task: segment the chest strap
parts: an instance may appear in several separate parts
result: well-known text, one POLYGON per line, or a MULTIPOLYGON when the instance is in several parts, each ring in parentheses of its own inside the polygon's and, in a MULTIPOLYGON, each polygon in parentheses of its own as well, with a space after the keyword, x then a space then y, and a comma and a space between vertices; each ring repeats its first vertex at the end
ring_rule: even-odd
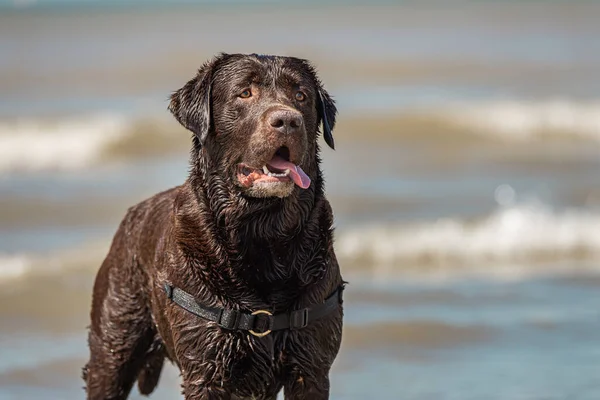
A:
POLYGON ((266 310, 258 310, 251 313, 247 313, 231 309, 206 306, 200 303, 190 294, 176 287, 166 284, 164 288, 168 298, 181 307, 191 313, 206 320, 216 322, 220 327, 230 330, 244 330, 259 338, 265 336, 273 331, 286 329, 295 330, 304 328, 310 323, 333 312, 339 308, 342 303, 343 285, 339 286, 323 303, 298 310, 274 315, 266 310))

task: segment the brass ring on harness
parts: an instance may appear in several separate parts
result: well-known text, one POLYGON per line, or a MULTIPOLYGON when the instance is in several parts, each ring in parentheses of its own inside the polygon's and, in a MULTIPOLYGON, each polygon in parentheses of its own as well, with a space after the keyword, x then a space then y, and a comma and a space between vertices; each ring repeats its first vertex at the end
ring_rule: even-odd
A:
MULTIPOLYGON (((271 333, 273 331, 269 329, 267 331, 259 333, 252 330, 249 330, 249 332, 253 335, 257 337, 263 337, 271 333)), ((272 313, 266 310, 257 310, 250 314, 252 315, 265 314, 269 316, 270 316, 274 315, 272 313)))

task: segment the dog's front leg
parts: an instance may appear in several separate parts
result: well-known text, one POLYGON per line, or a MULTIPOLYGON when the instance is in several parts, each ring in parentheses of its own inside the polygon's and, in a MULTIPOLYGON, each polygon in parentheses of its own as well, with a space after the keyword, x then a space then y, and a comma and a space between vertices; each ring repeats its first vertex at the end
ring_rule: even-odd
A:
POLYGON ((181 352, 178 354, 180 370, 182 377, 182 387, 185 400, 233 400, 231 393, 228 388, 223 386, 219 378, 220 374, 216 364, 208 360, 195 360, 185 357, 181 352))
POLYGON ((183 383, 183 392, 185 400, 231 400, 232 398, 231 394, 225 391, 221 387, 211 386, 197 385, 193 383, 183 383))
POLYGON ((230 392, 214 381, 210 378, 215 375, 210 365, 204 364, 201 369, 194 368, 191 364, 186 367, 182 366, 182 372, 183 382, 182 387, 185 400, 232 400, 232 396, 230 392))
POLYGON ((206 323, 189 318, 184 310, 176 308, 174 312, 179 314, 179 318, 172 318, 172 320, 185 321, 175 333, 175 352, 182 377, 182 387, 185 400, 232 400, 231 392, 223 384, 224 367, 217 359, 215 351, 223 346, 214 330, 207 330, 206 323))
POLYGON ((304 399, 319 400, 325 400, 329 399, 329 391, 330 385, 329 380, 328 371, 322 371, 318 378, 308 376, 303 374, 299 371, 294 371, 284 386, 284 392, 285 400, 300 400, 304 399))

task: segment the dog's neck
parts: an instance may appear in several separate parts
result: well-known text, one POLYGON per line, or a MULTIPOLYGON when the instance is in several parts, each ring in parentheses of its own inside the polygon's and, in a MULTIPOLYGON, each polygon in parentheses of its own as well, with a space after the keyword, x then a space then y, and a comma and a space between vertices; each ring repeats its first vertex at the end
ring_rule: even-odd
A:
POLYGON ((331 212, 323 193, 323 182, 317 165, 310 171, 311 187, 305 190, 296 189, 293 195, 284 199, 249 199, 241 195, 236 188, 226 182, 213 166, 207 163, 205 159, 198 157, 192 166, 189 179, 182 188, 176 204, 176 225, 178 246, 184 252, 184 259, 192 261, 199 267, 194 273, 213 294, 227 298, 250 298, 261 292, 260 298, 270 298, 267 303, 275 301, 270 297, 282 293, 292 294, 319 280, 324 272, 323 261, 331 239, 331 212), (220 270, 220 282, 214 282, 214 274, 208 274, 202 270, 210 266, 220 270), (231 287, 245 287, 243 296, 231 287))

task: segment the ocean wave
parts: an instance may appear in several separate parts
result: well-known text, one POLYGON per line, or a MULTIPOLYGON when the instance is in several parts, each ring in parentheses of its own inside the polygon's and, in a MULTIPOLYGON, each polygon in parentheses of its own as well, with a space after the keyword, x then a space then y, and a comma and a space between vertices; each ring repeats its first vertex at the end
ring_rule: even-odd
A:
MULTIPOLYGON (((440 106, 439 110, 434 110, 431 114, 448 122, 464 128, 476 134, 484 136, 492 136, 498 139, 510 141, 527 141, 536 140, 552 137, 560 137, 600 141, 600 101, 578 102, 563 99, 542 101, 504 100, 473 102, 461 102, 451 103, 445 106, 440 106)), ((430 113, 431 109, 424 112, 430 113)))
POLYGON ((81 270, 91 271, 99 268, 101 262, 107 251, 108 242, 99 241, 101 242, 91 242, 78 248, 61 250, 46 254, 28 253, 0 253, 0 284, 34 276, 54 275, 54 274, 72 271, 81 270))
POLYGON ((523 275, 542 272, 553 262, 557 268, 565 268, 571 272, 569 262, 575 260, 600 260, 600 214, 584 211, 579 209, 557 212, 539 202, 503 207, 484 218, 473 220, 454 218, 445 218, 425 223, 389 225, 378 225, 356 228, 338 233, 336 248, 339 258, 348 264, 350 268, 385 274, 409 271, 420 273, 435 272, 457 273, 466 272, 489 275, 500 274, 523 275))
MULTIPOLYGON (((357 273, 372 278, 403 277, 460 277, 473 274, 493 278, 524 278, 542 274, 592 272, 600 272, 600 214, 580 209, 567 210, 558 212, 541 203, 530 203, 502 207, 485 217, 478 219, 443 218, 435 221, 406 224, 360 226, 337 231, 335 249, 344 271, 350 274, 357 273)), ((32 276, 78 270, 96 271, 106 253, 109 240, 87 244, 79 248, 48 254, 0 254, 0 283, 32 276)))
MULTIPOLYGON (((49 120, 32 118, 7 121, 0 121, 0 172, 58 170, 72 170, 90 167, 101 163, 179 151, 183 154, 190 146, 190 135, 165 113, 165 116, 127 116, 116 114, 95 114, 49 120)), ((536 101, 508 100, 506 101, 454 102, 439 103, 423 108, 406 109, 372 118, 367 115, 344 116, 342 109, 339 130, 347 137, 362 136, 367 129, 374 134, 391 135, 397 140, 405 136, 415 136, 423 139, 441 134, 455 138, 479 138, 505 142, 546 140, 559 138, 600 142, 600 102, 579 102, 564 100, 536 101)))
POLYGON ((189 141, 189 135, 182 135, 180 142, 172 131, 179 129, 176 123, 168 125, 164 120, 153 118, 126 117, 118 114, 92 114, 92 115, 54 119, 22 119, 0 122, 0 172, 59 170, 76 170, 96 165, 103 162, 149 154, 163 153, 173 149, 182 148, 181 142, 189 141))
POLYGON ((0 123, 0 171, 25 170, 68 169, 77 169, 88 165, 98 160, 102 149, 122 136, 127 126, 126 120, 115 115, 95 115, 86 117, 72 118, 51 121, 39 120, 20 120, 0 123))
POLYGON ((383 111, 366 113, 361 115, 345 116, 343 110, 340 111, 339 128, 344 134, 351 134, 363 135, 366 131, 371 135, 400 139, 404 137, 422 140, 435 139, 438 144, 440 139, 456 141, 461 143, 475 140, 493 143, 514 143, 552 141, 600 142, 600 100, 586 101, 563 99, 535 100, 511 99, 478 100, 460 100, 437 101, 429 104, 418 104, 400 107, 392 112, 383 111))

